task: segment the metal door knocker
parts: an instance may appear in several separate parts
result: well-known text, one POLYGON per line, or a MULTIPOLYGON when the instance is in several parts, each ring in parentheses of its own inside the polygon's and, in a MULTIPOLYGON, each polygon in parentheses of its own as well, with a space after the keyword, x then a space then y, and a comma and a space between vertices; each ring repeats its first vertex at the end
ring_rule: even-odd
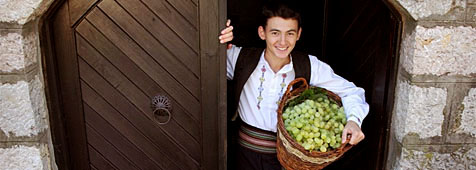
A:
POLYGON ((151 103, 154 117, 156 121, 160 124, 167 124, 170 120, 172 116, 171 113, 172 108, 169 100, 168 97, 167 97, 163 95, 157 95, 153 97, 151 103))

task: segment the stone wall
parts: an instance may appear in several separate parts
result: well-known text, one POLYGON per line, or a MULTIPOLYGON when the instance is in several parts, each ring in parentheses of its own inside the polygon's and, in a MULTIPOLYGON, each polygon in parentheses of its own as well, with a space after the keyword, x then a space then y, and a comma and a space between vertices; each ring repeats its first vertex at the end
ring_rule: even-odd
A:
POLYGON ((403 170, 426 169, 430 170, 437 169, 447 169, 472 170, 476 169, 476 27, 476 0, 391 0, 403 15, 404 25, 400 50, 399 66, 395 96, 394 110, 392 114, 392 120, 387 163, 387 169, 403 170))
POLYGON ((45 89, 42 72, 40 47, 39 42, 38 23, 39 17, 50 5, 53 0, 0 0, 0 169, 17 170, 44 170, 57 169, 54 163, 54 158, 48 120, 48 110, 46 106, 45 89))

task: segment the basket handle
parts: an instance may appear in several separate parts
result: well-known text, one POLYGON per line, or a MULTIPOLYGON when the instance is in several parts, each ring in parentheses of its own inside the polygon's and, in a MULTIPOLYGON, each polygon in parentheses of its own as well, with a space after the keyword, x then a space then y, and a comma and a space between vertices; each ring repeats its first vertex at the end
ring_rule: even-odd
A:
POLYGON ((301 78, 297 78, 290 82, 288 85, 285 95, 288 96, 288 95, 291 91, 290 92, 291 87, 292 87, 297 83, 302 82, 301 86, 298 88, 303 88, 307 89, 309 86, 305 78, 299 77, 301 78))
POLYGON ((351 137, 350 133, 348 136, 347 134, 347 139, 346 140, 342 145, 342 146, 338 148, 338 152, 342 152, 347 145, 352 145, 350 144, 349 144, 351 137))

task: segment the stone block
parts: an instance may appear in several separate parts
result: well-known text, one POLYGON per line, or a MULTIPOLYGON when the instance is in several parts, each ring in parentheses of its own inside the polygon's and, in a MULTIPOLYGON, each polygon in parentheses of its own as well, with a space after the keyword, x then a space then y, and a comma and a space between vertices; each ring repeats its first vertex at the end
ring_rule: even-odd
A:
POLYGON ((2 0, 0 3, 0 23, 11 23, 19 25, 23 25, 28 22, 36 19, 40 16, 46 11, 53 1, 54 0, 2 0))
POLYGON ((405 8, 412 17, 416 20, 430 20, 434 19, 441 20, 464 20, 464 16, 466 5, 466 0, 417 0, 419 1, 411 0, 397 0, 403 8, 405 8))
POLYGON ((403 144, 414 144, 421 143, 422 139, 427 139, 427 143, 441 143, 442 129, 444 124, 445 112, 444 112, 447 101, 447 90, 443 88, 428 87, 426 88, 410 84, 407 82, 402 81, 397 84, 397 89, 396 94, 397 98, 395 102, 395 106, 396 108, 392 124, 393 131, 395 132, 395 136, 398 141, 403 144))
POLYGON ((47 122, 47 110, 45 101, 44 88, 39 76, 35 75, 31 80, 23 80, 13 83, 0 83, 0 130, 8 137, 12 135, 19 137, 20 136, 25 136, 30 137, 38 134, 48 127, 47 122))
POLYGON ((397 170, 408 170, 412 169, 433 170, 445 170, 449 169, 456 170, 471 170, 476 168, 476 146, 452 146, 433 146, 422 148, 409 148, 403 147, 401 154, 398 158, 392 169, 397 170))
POLYGON ((452 98, 455 102, 453 103, 449 125, 449 133, 447 139, 447 143, 452 143, 456 144, 465 143, 476 143, 476 85, 459 84, 454 86, 456 86, 454 95, 452 98))
POLYGON ((23 29, 19 30, 15 29, 0 30, 0 73, 9 73, 26 72, 38 62, 39 54, 39 39, 38 32, 33 27, 28 29, 23 29))
POLYGON ((439 76, 446 75, 457 75, 470 76, 476 72, 476 44, 476 28, 459 26, 446 28, 440 26, 432 28, 426 28, 418 25, 412 35, 407 36, 402 43, 402 47, 407 49, 403 51, 403 66, 408 73, 418 75, 430 74, 439 76))
POLYGON ((48 148, 43 145, 32 146, 18 145, 13 147, 5 148, 0 148, 0 169, 17 170, 50 170, 50 162, 48 148))
POLYGON ((476 4, 468 6, 468 8, 466 12, 466 16, 465 20, 466 22, 470 22, 475 23, 476 21, 476 4))
POLYGON ((461 115, 461 123, 457 130, 455 131, 458 133, 468 133, 475 137, 476 137, 476 88, 472 88, 464 99, 462 103, 463 108, 461 115))

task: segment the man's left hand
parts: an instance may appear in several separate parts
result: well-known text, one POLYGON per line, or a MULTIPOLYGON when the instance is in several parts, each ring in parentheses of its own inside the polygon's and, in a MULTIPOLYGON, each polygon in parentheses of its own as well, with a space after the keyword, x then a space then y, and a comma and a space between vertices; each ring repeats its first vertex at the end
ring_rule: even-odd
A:
POLYGON ((361 141, 365 138, 365 136, 356 122, 352 121, 348 121, 346 125, 343 130, 342 135, 342 143, 343 143, 347 140, 347 136, 351 134, 351 138, 349 144, 354 145, 358 144, 361 141))

